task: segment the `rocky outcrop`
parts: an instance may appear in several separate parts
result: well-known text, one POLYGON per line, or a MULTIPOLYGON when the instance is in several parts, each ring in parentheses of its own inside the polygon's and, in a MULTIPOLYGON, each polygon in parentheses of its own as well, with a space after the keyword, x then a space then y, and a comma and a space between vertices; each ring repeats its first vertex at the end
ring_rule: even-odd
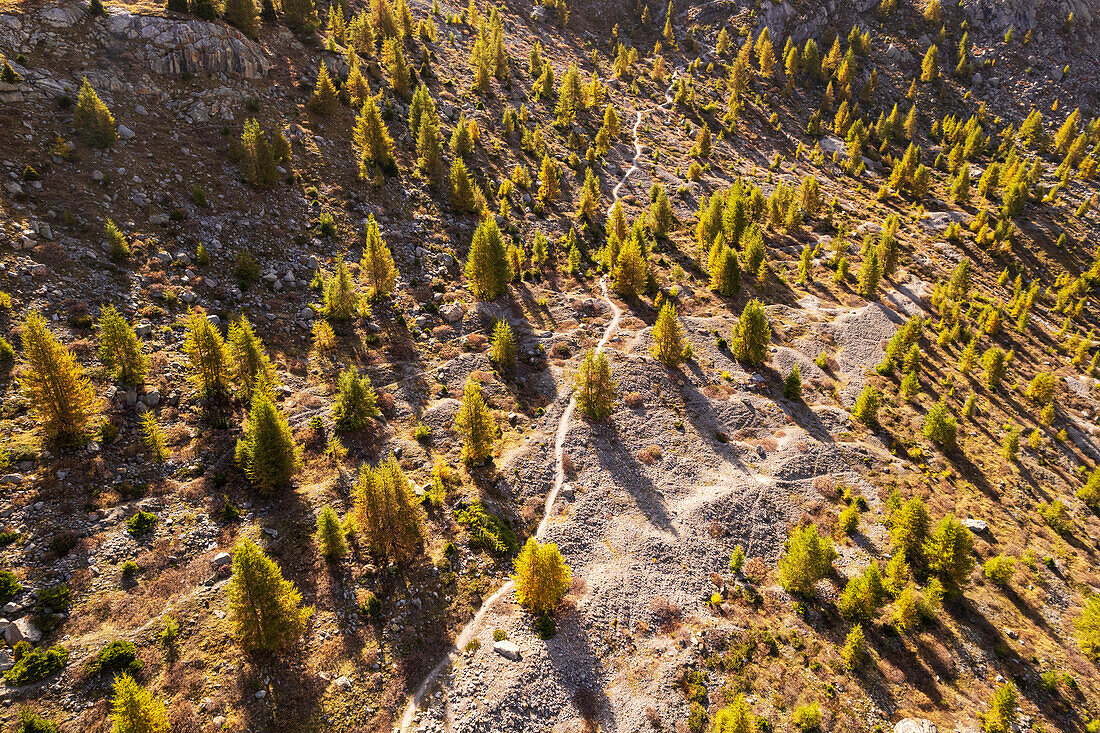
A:
POLYGON ((178 20, 171 18, 131 14, 126 11, 114 10, 104 22, 110 36, 107 42, 120 52, 136 54, 155 72, 161 74, 184 74, 221 73, 238 75, 248 78, 260 78, 267 75, 271 63, 259 46, 234 29, 200 20, 178 20))
POLYGON ((894 726, 893 733, 938 733, 938 729, 931 721, 921 718, 907 718, 900 721, 894 726))

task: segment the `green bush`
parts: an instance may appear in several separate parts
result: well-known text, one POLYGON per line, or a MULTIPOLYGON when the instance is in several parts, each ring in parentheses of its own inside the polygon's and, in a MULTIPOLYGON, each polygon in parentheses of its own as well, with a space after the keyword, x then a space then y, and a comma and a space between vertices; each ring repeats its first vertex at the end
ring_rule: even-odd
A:
POLYGON ((7 571, 0 571, 0 604, 6 603, 22 592, 22 587, 14 573, 7 571))
POLYGON ((16 662, 12 668, 4 673, 5 680, 12 685, 24 685, 39 681, 62 669, 67 664, 69 653, 65 648, 59 645, 51 647, 47 650, 30 648, 29 644, 20 642, 14 651, 16 662))
POLYGON ((37 597, 39 602, 54 611, 59 612, 63 611, 69 607, 71 600, 71 593, 70 588, 66 585, 59 585, 52 588, 46 589, 39 592, 37 597))
POLYGON ((260 267, 259 263, 253 255, 245 250, 237 254, 233 272, 234 276, 242 290, 246 289, 260 279, 260 267))
POLYGON ((27 708, 21 708, 19 714, 19 722, 13 733, 61 733, 57 724, 39 715, 27 708))
POLYGON ((455 518, 458 523, 464 525, 470 533, 470 547, 479 547, 496 553, 507 554, 515 552, 518 548, 518 543, 514 534, 509 525, 496 515, 488 511, 482 503, 476 502, 466 508, 455 510, 455 518))
POLYGON ((375 618, 379 616, 382 610, 382 604, 380 599, 371 591, 364 591, 361 596, 359 605, 361 612, 370 617, 375 618))
POLYGON ((548 614, 542 614, 536 618, 534 625, 534 629, 538 637, 542 640, 549 640, 556 634, 556 628, 553 620, 548 614))
POLYGON ((137 675, 143 667, 142 661, 137 658, 137 649, 133 643, 125 640, 116 640, 109 643, 97 654, 85 663, 85 671, 90 674, 109 673, 113 674, 126 673, 132 676, 137 675))
POLYGON ((803 731, 808 731, 818 727, 821 723, 822 718, 820 709, 817 702, 797 706, 792 713, 791 722, 798 728, 803 731))
POLYGON ((987 560, 982 567, 984 575, 993 583, 999 586, 1007 586, 1016 568, 1016 558, 1008 555, 1000 554, 987 560))
POLYGON ((129 533, 136 538, 144 535, 150 531, 156 525, 158 520, 155 514, 139 510, 138 512, 127 520, 127 525, 129 533))

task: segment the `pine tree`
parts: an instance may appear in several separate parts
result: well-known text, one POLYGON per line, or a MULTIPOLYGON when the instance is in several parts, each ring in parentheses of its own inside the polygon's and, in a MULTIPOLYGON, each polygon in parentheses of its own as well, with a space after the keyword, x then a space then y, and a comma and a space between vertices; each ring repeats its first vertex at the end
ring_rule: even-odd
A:
POLYGON ((957 427, 956 419, 950 413, 943 398, 929 408, 925 416, 922 431, 923 436, 947 450, 955 446, 957 427))
POLYGON ((371 166, 377 167, 388 174, 395 173, 396 164, 393 153, 393 141, 383 120, 374 97, 367 97, 357 118, 353 133, 353 140, 360 154, 360 178, 371 179, 371 166))
POLYGON ((900 550, 906 557, 916 560, 923 558, 923 549, 930 527, 930 518, 925 502, 918 497, 913 497, 895 509, 890 516, 890 541, 892 546, 900 550))
POLYGON ((743 694, 738 693, 721 709, 715 715, 711 724, 710 733, 754 733, 757 729, 756 720, 749 707, 743 694))
POLYGON ((425 84, 420 83, 414 93, 409 106, 409 132, 415 138, 421 128, 421 118, 426 115, 432 123, 438 127, 439 119, 434 100, 425 84))
POLYGON ((320 554, 327 559, 334 560, 344 557, 348 551, 344 530, 334 509, 329 505, 325 505, 321 510, 318 516, 315 536, 320 554))
POLYGON ((207 21, 213 21, 217 18, 219 9, 216 0, 191 0, 190 7, 190 12, 201 19, 207 21))
POLYGON ((111 703, 112 733, 171 733, 165 705, 154 697, 150 692, 138 684, 129 674, 124 673, 117 676, 113 681, 114 696, 111 703))
POLYGON ((481 221, 473 237, 465 268, 468 286, 474 296, 480 300, 487 301, 494 300, 506 294, 507 284, 511 279, 504 243, 494 217, 486 216, 481 221))
POLYGON ((668 8, 666 14, 666 19, 662 34, 663 39, 670 44, 675 44, 675 37, 672 25, 672 0, 669 0, 668 8))
POLYGON ((837 554, 830 539, 820 535, 816 526, 812 524, 796 528, 787 542, 784 555, 780 559, 778 565, 778 581, 783 588, 794 595, 807 596, 812 593, 814 584, 831 573, 833 569, 832 563, 837 554))
POLYGON ((996 346, 992 346, 982 356, 982 364, 985 374, 985 380, 988 387, 991 391, 996 391, 1000 386, 1005 374, 1008 361, 1006 352, 1002 349, 996 346))
POLYGON ((326 32, 330 40, 334 43, 340 46, 347 45, 347 32, 346 21, 343 9, 339 2, 334 2, 329 5, 328 12, 328 23, 326 32))
POLYGON ((113 305, 108 304, 101 308, 99 320, 99 356, 111 378, 125 385, 137 386, 143 383, 149 364, 149 360, 142 350, 142 344, 129 324, 113 305))
POLYGON ((462 455, 465 462, 470 465, 479 465, 489 457, 496 436, 497 426, 494 418, 486 403, 479 382, 472 376, 466 380, 461 406, 455 418, 455 423, 463 437, 462 455))
POLYGON ((301 608, 302 596, 293 583, 285 579, 279 566, 271 559, 250 539, 241 538, 234 547, 231 578, 228 585, 230 616, 234 636, 245 649, 251 651, 276 651, 284 649, 296 642, 305 630, 306 624, 313 612, 312 607, 301 608))
POLYGON ((450 186, 450 202, 455 209, 462 212, 473 213, 482 209, 484 204, 483 196, 479 188, 471 179, 464 161, 460 158, 456 158, 452 163, 449 180, 450 186))
POLYGON ((515 366, 517 349, 515 336, 513 330, 507 320, 502 318, 497 321, 494 327, 490 343, 489 360, 504 372, 510 372, 515 366))
POLYGON ((338 256, 332 276, 324 278, 323 295, 323 307, 322 311, 329 320, 338 321, 347 321, 352 319, 358 311, 359 295, 347 266, 342 257, 338 256))
POLYGON ((186 322, 187 335, 182 349, 189 359, 191 371, 190 381, 196 386, 199 399, 208 399, 223 396, 227 393, 228 374, 226 345, 221 335, 204 314, 190 310, 186 322))
POLYGON ((354 501, 353 518, 357 530, 369 550, 378 556, 393 562, 403 563, 414 559, 419 552, 423 541, 422 518, 407 478, 394 456, 390 456, 375 467, 363 466, 353 490, 354 501))
POLYGON ((844 646, 841 651, 841 657, 847 669, 854 670, 860 667, 866 659, 865 638, 865 634, 861 624, 856 624, 847 635, 844 646))
POLYGON ((225 0, 224 15, 226 21, 239 29, 242 33, 250 38, 256 38, 257 12, 253 0, 225 0))
POLYGON ((514 579, 516 600, 523 607, 537 613, 552 613, 571 587, 571 572, 554 543, 541 544, 533 537, 528 539, 515 561, 514 579))
POLYGON ((599 201, 600 197, 598 182, 590 166, 587 170, 581 193, 580 200, 575 216, 592 224, 600 213, 599 201))
POLYGON ((795 364, 789 374, 784 381, 783 392, 784 397, 791 400, 797 400, 801 399, 802 393, 802 382, 800 368, 799 364, 795 364))
POLYGON ((776 60, 775 55, 774 45, 771 39, 769 29, 765 26, 758 37, 755 45, 755 49, 761 74, 766 78, 770 78, 774 72, 776 60))
POLYGON ((605 420, 611 415, 615 398, 616 383, 612 376, 609 360, 605 353, 588 350, 574 379, 576 406, 591 420, 605 420))
POLYGON ((575 64, 570 64, 562 78, 558 90, 558 100, 555 112, 556 116, 555 125, 561 128, 569 128, 576 119, 576 109, 583 104, 583 91, 578 70, 575 64))
POLYGON ((684 337, 682 326, 678 318, 675 306, 670 303, 665 303, 662 307, 651 333, 653 343, 650 348, 650 352, 653 357, 666 366, 674 368, 685 360, 685 352, 688 346, 684 337))
POLYGON ((348 48, 349 66, 349 73, 345 86, 348 96, 353 108, 360 109, 370 95, 370 86, 362 74, 360 66, 359 55, 349 42, 348 48))
POLYGON ((621 248, 617 258, 613 273, 615 290, 625 297, 638 297, 646 288, 649 276, 648 269, 641 243, 637 235, 632 234, 621 248))
POLYGON ((350 366, 340 373, 338 380, 338 392, 332 408, 332 413, 335 429, 339 431, 352 431, 359 430, 370 424, 371 418, 380 415, 377 405, 377 396, 367 375, 360 377, 355 367, 350 366))
POLYGON ((45 321, 37 311, 31 311, 25 318, 22 331, 23 361, 17 377, 22 393, 30 406, 36 423, 46 439, 64 443, 78 440, 98 414, 100 407, 95 388, 85 375, 82 367, 75 357, 48 328, 45 321))
POLYGON ((472 153, 473 149, 473 137, 471 133, 471 127, 466 118, 464 112, 462 112, 450 139, 449 146, 452 153, 456 156, 464 159, 472 153))
POLYGON ((241 316, 231 323, 228 330, 227 353, 231 381, 244 402, 250 403, 257 384, 264 390, 272 388, 277 384, 277 376, 274 368, 261 340, 255 333, 251 324, 245 317, 241 316))
POLYGON ((755 298, 747 303, 732 330, 730 342, 731 350, 738 360, 750 365, 758 366, 766 360, 772 334, 771 328, 762 303, 755 298))
POLYGON ((288 486, 294 475, 301 466, 300 449, 295 443, 287 419, 275 405, 270 391, 265 388, 260 377, 253 391, 249 415, 235 449, 235 459, 252 484, 267 492, 288 486))
POLYGON ((391 251, 382 238, 375 217, 370 214, 365 232, 363 251, 359 266, 359 278, 366 291, 366 297, 371 300, 389 297, 396 283, 397 273, 391 251))
POLYGON ((99 148, 107 148, 117 140, 117 126, 114 118, 107 106, 100 99, 85 77, 80 88, 76 107, 74 111, 73 124, 77 132, 88 146, 99 148))
POLYGON ((335 111, 338 101, 338 93, 331 79, 326 63, 322 59, 313 93, 308 104, 311 109, 320 114, 330 114, 335 111))

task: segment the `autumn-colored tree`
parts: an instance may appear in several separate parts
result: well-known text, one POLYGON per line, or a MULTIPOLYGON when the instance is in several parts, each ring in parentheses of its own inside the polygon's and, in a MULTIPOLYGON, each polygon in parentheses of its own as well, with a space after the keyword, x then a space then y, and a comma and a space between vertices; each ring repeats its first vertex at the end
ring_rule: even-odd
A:
POLYGON ((584 415, 593 420, 606 420, 611 414, 615 399, 616 383, 612 375, 610 362, 605 353, 588 350, 574 379, 576 405, 584 415))
POLYGON ((482 301, 494 300, 505 294, 512 275, 506 255, 504 243, 494 217, 486 216, 482 220, 474 234, 465 268, 468 286, 475 297, 482 301))
POLYGON ((108 304, 102 307, 98 323, 99 329, 99 356, 111 378, 127 385, 141 385, 148 370, 149 360, 142 350, 142 344, 134 330, 113 305, 108 304))
POLYGON ((576 64, 570 64, 566 72, 562 77, 558 92, 558 100, 555 112, 556 116, 555 124, 559 127, 564 128, 570 127, 576 119, 576 108, 583 106, 583 90, 576 64))
POLYGON ((616 291, 625 297, 638 297, 643 293, 647 285, 649 276, 647 263, 640 239, 637 234, 632 234, 621 248, 613 271, 614 283, 616 291))
POLYGON ((116 122, 110 111, 97 94, 85 77, 80 88, 77 103, 74 111, 73 124, 77 132, 85 143, 91 147, 102 148, 108 147, 116 141, 118 136, 116 122))
POLYGON ((548 153, 543 156, 540 168, 540 185, 538 191, 539 200, 544 204, 549 203, 556 199, 560 191, 560 169, 558 165, 548 153))
POLYGON ((484 205, 484 197, 477 185, 472 181, 464 161, 460 158, 456 158, 452 163, 449 180, 450 186, 450 201, 452 206, 460 212, 473 213, 482 209, 484 205))
POLYGON ((964 583, 974 565, 972 554, 973 546, 973 538, 969 530, 950 513, 942 519, 923 543, 923 552, 930 572, 937 577, 949 588, 957 588, 964 583))
POLYGON ((654 237, 663 238, 667 236, 675 222, 674 213, 666 189, 662 184, 655 182, 651 188, 650 193, 649 222, 650 228, 654 237))
POLYGON ((364 245, 359 267, 359 278, 366 291, 367 298, 373 300, 389 297, 396 283, 397 272, 391 251, 381 236, 375 217, 371 213, 364 234, 364 245))
POLYGON ((275 370, 261 340, 255 333, 251 324, 245 317, 241 316, 233 321, 228 329, 227 350, 230 378, 238 393, 246 403, 251 401, 254 389, 258 383, 264 389, 270 389, 277 384, 277 376, 275 370))
POLYGON ((925 83, 939 79, 938 58, 938 50, 935 44, 930 45, 922 61, 922 68, 920 80, 925 83))
POLYGON ((600 197, 598 181, 590 166, 586 172, 579 203, 576 213, 576 217, 592 223, 600 214, 600 208, 599 201, 600 197))
POLYGON ((301 465, 301 449, 295 444, 287 418, 276 406, 268 389, 264 388, 262 378, 257 378, 257 385, 253 391, 249 414, 235 449, 236 461, 252 483, 264 491, 270 491, 287 486, 301 465))
POLYGON ((372 166, 390 174, 395 172, 396 165, 393 153, 393 141, 383 120, 374 97, 372 96, 366 99, 356 121, 353 133, 353 140, 360 154, 360 177, 366 179, 372 178, 372 166))
POLYGON ((711 269, 711 275, 709 286, 711 290, 725 297, 735 297, 739 291, 741 283, 741 274, 740 265, 735 251, 717 239, 715 244, 717 248, 711 269))
POLYGON ((504 372, 510 372, 515 366, 517 348, 514 332, 507 320, 503 318, 497 321, 494 327, 491 339, 489 357, 491 362, 504 372))
POLYGON ((250 118, 245 122, 240 143, 240 165, 244 178, 252 185, 258 188, 271 188, 278 182, 278 162, 274 147, 268 140, 257 120, 250 118))
POLYGON ((364 543, 371 552, 392 562, 406 562, 412 560, 419 552, 423 539, 422 517, 407 478, 394 456, 390 456, 375 467, 363 466, 353 490, 354 501, 353 514, 354 525, 364 543))
POLYGON ((489 456, 496 437, 497 427, 495 420, 484 398, 480 384, 474 376, 467 378, 460 408, 455 419, 455 423, 463 437, 463 445, 462 452, 465 462, 470 465, 482 464, 489 456))
POLYGON ((325 63, 322 59, 313 93, 308 104, 311 109, 320 114, 331 114, 336 108, 338 101, 338 94, 325 63))
MULTIPOLYGON (((442 181, 444 169, 442 153, 442 145, 438 123, 432 121, 431 117, 425 114, 421 116, 419 131, 417 137, 417 169, 434 185, 438 185, 442 181)), ((469 185, 469 179, 467 175, 465 184, 469 185)), ((469 199, 474 200, 472 194, 469 199)))
POLYGON ((186 336, 182 351, 188 356, 191 369, 190 379, 195 386, 200 400, 226 395, 228 381, 227 352, 225 342, 217 329, 204 314, 191 309, 186 320, 186 336))
POLYGON ((408 98, 410 89, 410 73, 403 54, 400 41, 396 38, 391 38, 386 40, 384 47, 384 60, 389 76, 394 95, 404 99, 408 98))
POLYGON ((539 613, 551 613, 559 604, 571 586, 572 579, 570 569, 554 543, 541 544, 532 537, 526 543, 515 560, 515 571, 513 577, 517 602, 526 609, 539 613))
POLYGON ((79 439, 99 412, 101 402, 78 360, 49 329, 41 315, 36 311, 31 311, 25 318, 22 331, 23 359, 17 377, 21 390, 44 437, 61 442, 70 442, 79 439))
POLYGON ((650 348, 650 352, 653 357, 666 366, 674 368, 686 359, 685 352, 689 349, 674 305, 666 302, 662 307, 651 333, 653 343, 650 348))
POLYGON ((242 538, 235 544, 232 562, 232 576, 228 584, 230 619, 234 636, 245 649, 251 651, 276 651, 284 649, 295 643, 305 630, 306 624, 313 612, 312 607, 301 607, 302 597, 293 582, 285 579, 279 566, 250 539, 242 538))
POLYGON ((169 733, 171 729, 164 703, 154 697, 151 692, 139 685, 129 674, 123 673, 113 679, 113 697, 111 704, 112 733, 169 733))

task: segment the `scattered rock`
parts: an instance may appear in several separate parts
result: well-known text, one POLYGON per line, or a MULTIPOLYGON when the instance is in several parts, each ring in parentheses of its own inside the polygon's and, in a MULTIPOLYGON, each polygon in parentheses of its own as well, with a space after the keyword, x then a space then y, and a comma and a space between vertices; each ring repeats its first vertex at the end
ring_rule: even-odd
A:
POLYGON ((519 661, 522 659, 519 648, 515 643, 507 640, 495 641, 493 648, 496 653, 503 657, 512 661, 519 661))

